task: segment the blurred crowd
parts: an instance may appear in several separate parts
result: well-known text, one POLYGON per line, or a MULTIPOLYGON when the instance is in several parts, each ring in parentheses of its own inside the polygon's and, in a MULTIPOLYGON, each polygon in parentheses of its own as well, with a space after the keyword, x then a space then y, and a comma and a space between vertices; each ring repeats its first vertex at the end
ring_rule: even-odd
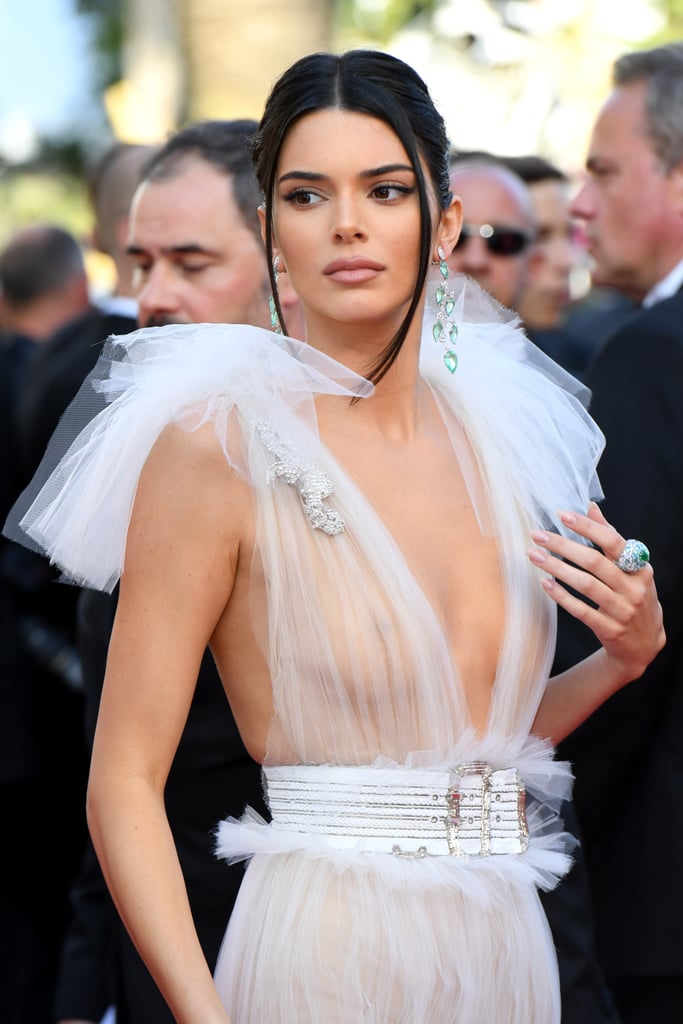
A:
MULTIPOLYGON (((464 200, 464 226, 449 266, 476 279, 499 303, 516 311, 533 345, 593 391, 591 411, 606 434, 607 449, 601 468, 606 514, 622 533, 647 542, 657 576, 668 636, 667 647, 641 679, 618 694, 563 744, 559 754, 573 762, 577 782, 565 820, 581 840, 569 878, 544 900, 560 958, 564 1024, 683 1021, 683 885, 677 871, 683 852, 680 808, 683 797, 683 547, 679 535, 683 501, 683 44, 623 56, 615 65, 613 90, 596 117, 582 178, 577 180, 542 156, 453 151, 450 169, 451 190, 464 200)), ((158 147, 116 144, 95 160, 88 186, 92 209, 91 245, 111 259, 117 281, 111 295, 91 297, 82 244, 58 223, 26 225, 0 250, 0 376, 3 449, 0 477, 1 519, 35 473, 62 415, 111 335, 168 323, 233 322, 269 327, 268 279, 257 213, 259 195, 247 147, 256 123, 239 119, 192 124, 158 147)), ((169 1024, 170 1016, 116 916, 87 836, 85 803, 88 763, 116 598, 63 585, 43 558, 3 538, 0 558, 0 779, 4 839, 0 847, 0 1019, 8 1024, 96 1023, 113 1007, 118 1024, 169 1024)), ((242 745, 211 660, 207 655, 167 791, 167 804, 202 945, 213 963, 242 872, 212 860, 212 829, 221 818, 261 804, 259 772, 242 745)), ((591 652, 591 640, 574 621, 560 614, 556 665, 560 670, 591 652)), ((278 284, 289 335, 304 337, 296 298, 283 274, 278 284)))

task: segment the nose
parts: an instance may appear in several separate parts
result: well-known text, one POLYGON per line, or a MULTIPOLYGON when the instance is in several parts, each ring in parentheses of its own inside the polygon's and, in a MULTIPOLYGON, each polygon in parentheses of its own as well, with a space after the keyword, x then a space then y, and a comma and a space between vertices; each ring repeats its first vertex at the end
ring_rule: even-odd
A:
POLYGON ((367 229, 363 226, 357 203, 351 196, 341 196, 333 205, 334 216, 333 221, 333 235, 336 241, 349 242, 367 239, 367 229))
POLYGON ((145 326, 156 318, 161 318, 177 313, 179 306, 179 300, 172 270, 162 262, 153 264, 147 271, 138 294, 138 319, 141 325, 145 326))
POLYGON ((572 217, 584 220, 590 220, 594 215, 594 205, 592 195, 593 191, 590 179, 587 179, 583 184, 571 203, 570 210, 572 217))

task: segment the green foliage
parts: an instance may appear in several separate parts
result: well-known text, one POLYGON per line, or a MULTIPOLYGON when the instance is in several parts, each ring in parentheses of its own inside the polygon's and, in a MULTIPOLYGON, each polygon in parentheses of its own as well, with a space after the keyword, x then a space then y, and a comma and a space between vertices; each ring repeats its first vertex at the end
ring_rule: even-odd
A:
POLYGON ((683 42, 683 0, 655 0, 654 6, 660 10, 666 17, 666 23, 665 27, 643 43, 643 48, 670 42, 683 42))
POLYGON ((438 4, 438 0, 340 0, 338 20, 342 33, 352 33, 381 44, 387 42, 396 32, 418 16, 432 12, 438 4))
POLYGON ((85 238, 90 229, 92 217, 83 181, 65 174, 20 171, 0 174, 0 247, 17 229, 37 223, 55 223, 69 230, 78 238, 85 238))
POLYGON ((124 0, 76 0, 76 10, 90 20, 93 34, 93 48, 97 56, 95 70, 98 87, 103 90, 121 78, 121 54, 124 36, 124 26, 125 4, 124 0))

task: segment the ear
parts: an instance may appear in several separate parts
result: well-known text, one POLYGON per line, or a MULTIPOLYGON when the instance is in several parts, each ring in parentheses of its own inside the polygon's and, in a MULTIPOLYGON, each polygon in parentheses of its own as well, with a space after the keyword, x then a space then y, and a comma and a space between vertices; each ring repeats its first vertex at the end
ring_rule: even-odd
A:
POLYGON ((435 241, 436 247, 440 246, 444 250, 447 259, 451 254, 460 234, 463 220, 462 202, 459 196, 455 195, 447 209, 442 211, 437 229, 435 241))
MULTIPOLYGON (((260 224, 262 241, 265 247, 266 239, 266 214, 265 207, 260 205, 257 209, 260 224)), ((285 270, 275 233, 273 231, 272 236, 272 249, 273 261, 277 258, 280 260, 279 272, 285 272, 285 270)))
POLYGON ((262 240, 265 246, 266 238, 266 215, 265 206, 259 205, 257 212, 259 220, 262 240))

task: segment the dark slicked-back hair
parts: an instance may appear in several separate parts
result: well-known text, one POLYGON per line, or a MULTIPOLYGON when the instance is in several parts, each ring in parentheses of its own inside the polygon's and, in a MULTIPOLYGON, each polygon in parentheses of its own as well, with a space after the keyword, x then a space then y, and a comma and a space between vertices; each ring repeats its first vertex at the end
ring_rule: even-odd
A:
POLYGON ((623 86, 635 82, 644 82, 646 89, 646 126, 653 148, 665 170, 670 172, 683 161, 683 43, 673 43, 657 48, 625 54, 615 62, 613 70, 613 82, 615 86, 623 86))
POLYGON ((280 318, 283 323, 272 266, 273 196, 279 154, 287 133, 301 117, 320 110, 338 109, 365 114, 380 120, 389 126, 401 142, 415 171, 421 214, 421 234, 418 271, 411 305, 398 331, 367 376, 376 384, 392 365, 403 345, 420 300, 431 258, 432 220, 429 202, 429 191, 419 157, 427 166, 431 187, 441 209, 446 209, 450 202, 448 175, 448 143, 444 122, 435 108, 425 84, 417 73, 402 61, 382 52, 355 50, 341 55, 318 53, 307 56, 295 63, 276 83, 267 101, 263 117, 253 143, 254 161, 266 208, 266 245, 271 283, 280 318))
POLYGON ((153 182, 169 179, 183 172, 191 160, 201 159, 231 180, 233 196, 245 224, 260 241, 261 235, 257 211, 261 197, 250 153, 249 143, 258 127, 258 123, 250 119, 208 120, 190 125, 174 134, 158 151, 148 163, 142 174, 142 182, 153 182))

